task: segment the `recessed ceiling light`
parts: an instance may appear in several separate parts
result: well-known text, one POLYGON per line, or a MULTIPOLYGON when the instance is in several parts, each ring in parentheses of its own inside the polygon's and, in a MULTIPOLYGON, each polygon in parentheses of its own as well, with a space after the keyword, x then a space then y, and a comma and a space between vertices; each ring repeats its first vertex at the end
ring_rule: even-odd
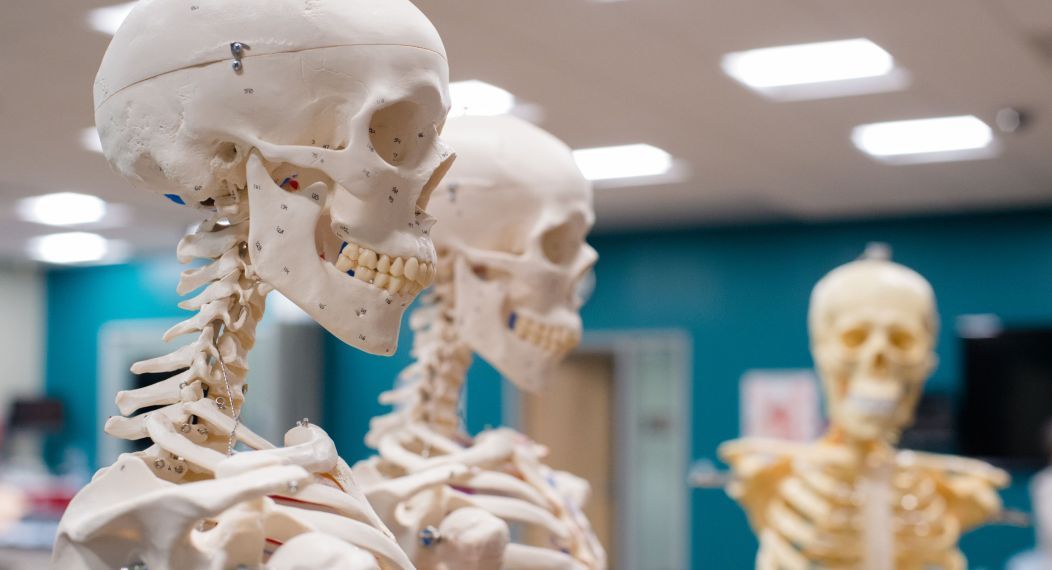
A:
POLYGON ((573 150, 574 158, 585 177, 593 181, 660 176, 668 173, 673 169, 674 163, 672 156, 662 149, 646 144, 627 145, 573 150))
POLYGON ((870 40, 863 38, 845 40, 764 48, 726 54, 722 59, 722 69, 730 76, 751 89, 771 98, 782 100, 796 100, 835 97, 900 89, 908 85, 909 75, 896 66, 892 55, 870 40))
POLYGON ((885 162, 904 163, 937 162, 986 158, 996 155, 998 150, 992 129, 976 116, 953 116, 947 117, 877 123, 858 126, 853 130, 852 140, 856 147, 872 157, 885 162))
POLYGON ((98 222, 106 216, 107 206, 103 200, 97 197, 79 193, 63 192, 34 197, 26 198, 19 201, 16 206, 17 215, 25 221, 55 226, 64 226, 88 224, 98 222))
POLYGON ((449 85, 451 100, 451 117, 470 115, 475 116, 496 116, 510 113, 516 106, 516 99, 511 93, 499 87, 477 80, 470 80, 466 81, 454 82, 449 85))
POLYGON ((93 152, 102 153, 103 151, 101 140, 98 132, 95 126, 81 130, 80 142, 83 148, 93 152))
POLYGON ((121 242, 108 240, 97 234, 81 232, 52 234, 34 238, 29 242, 27 252, 32 259, 42 262, 57 264, 78 264, 105 261, 116 262, 124 258, 128 250, 127 244, 121 242))
POLYGON ((99 32, 111 35, 113 36, 138 2, 133 2, 125 3, 99 8, 90 11, 88 15, 88 22, 93 29, 99 32))

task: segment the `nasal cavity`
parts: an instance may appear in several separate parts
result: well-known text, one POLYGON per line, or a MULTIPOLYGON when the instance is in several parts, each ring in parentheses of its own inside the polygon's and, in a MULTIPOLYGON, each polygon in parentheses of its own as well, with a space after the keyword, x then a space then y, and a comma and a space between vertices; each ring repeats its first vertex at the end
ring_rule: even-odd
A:
POLYGON ((880 352, 875 355, 874 359, 873 364, 874 369, 879 372, 886 372, 888 369, 888 363, 887 358, 883 352, 880 352))
POLYGON ((434 190, 441 182, 452 166, 456 158, 456 154, 450 154, 436 169, 428 181, 424 186, 417 203, 417 207, 426 211, 428 205, 432 194, 434 190))

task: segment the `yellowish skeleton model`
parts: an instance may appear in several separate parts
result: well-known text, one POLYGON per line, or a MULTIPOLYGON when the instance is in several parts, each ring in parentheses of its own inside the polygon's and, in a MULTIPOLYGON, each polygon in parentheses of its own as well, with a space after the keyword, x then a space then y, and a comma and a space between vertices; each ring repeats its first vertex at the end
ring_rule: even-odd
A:
POLYGON ((894 446, 903 430, 912 422, 918 397, 937 360, 934 351, 938 320, 932 287, 917 272, 886 260, 869 258, 838 267, 818 283, 812 295, 809 319, 813 356, 824 383, 831 425, 824 437, 812 444, 793 444, 768 440, 746 439, 725 443, 719 453, 733 468, 734 479, 728 491, 744 507, 761 543, 756 567, 763 570, 832 569, 899 570, 960 569, 968 565, 957 545, 962 533, 997 516, 1002 509, 997 489, 1008 484, 1007 474, 981 461, 897 450, 894 446))
POLYGON ((439 254, 436 286, 412 318, 415 362, 404 372, 399 386, 382 400, 397 407, 394 412, 374 420, 367 441, 380 455, 355 467, 355 475, 370 500, 419 569, 604 569, 606 556, 581 510, 589 492, 587 482, 543 465, 544 448, 510 429, 492 430, 471 439, 460 424, 462 389, 472 357, 476 352, 521 387, 540 388, 554 366, 580 341, 581 329, 577 288, 596 260, 596 252, 584 242, 593 220, 591 187, 578 170, 567 146, 537 127, 510 117, 451 119, 443 134, 459 155, 446 181, 432 197, 431 211, 442 220, 433 233, 439 254), (515 528, 540 530, 548 539, 542 547, 514 543, 515 528), (452 477, 450 485, 431 487, 452 477))

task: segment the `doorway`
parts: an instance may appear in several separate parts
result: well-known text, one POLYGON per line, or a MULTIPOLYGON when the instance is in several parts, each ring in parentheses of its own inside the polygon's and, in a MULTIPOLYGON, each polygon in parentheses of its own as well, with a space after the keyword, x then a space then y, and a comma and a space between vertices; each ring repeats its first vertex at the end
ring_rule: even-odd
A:
MULTIPOLYGON (((597 536, 607 550, 610 568, 616 568, 612 525, 616 511, 614 488, 616 465, 614 438, 614 358, 612 354, 595 352, 570 355, 560 366, 544 391, 534 394, 524 394, 521 400, 521 429, 535 441, 542 442, 550 449, 545 463, 554 469, 571 473, 588 481, 591 487, 591 494, 584 510, 597 536)), ((522 542, 543 547, 547 542, 546 532, 526 532, 522 542)))
MULTIPOLYGON (((690 398, 691 340, 686 333, 675 331, 628 331, 622 332, 587 333, 580 348, 563 362, 541 394, 525 394, 505 381, 505 422, 550 449, 545 463, 554 469, 570 472, 588 481, 592 491, 585 510, 596 534, 607 550, 611 569, 680 570, 689 566, 689 492, 687 481, 690 445, 690 398)), ((544 545, 543 538, 526 534, 518 538, 527 544, 544 545)))

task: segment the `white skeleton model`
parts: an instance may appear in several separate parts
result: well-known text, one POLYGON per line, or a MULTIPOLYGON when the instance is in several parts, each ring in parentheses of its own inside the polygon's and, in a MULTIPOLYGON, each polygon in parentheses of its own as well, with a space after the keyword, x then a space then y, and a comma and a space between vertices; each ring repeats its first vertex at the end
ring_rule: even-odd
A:
POLYGON ((433 212, 443 220, 433 235, 439 254, 437 285, 412 317, 415 362, 401 375, 400 386, 380 399, 397 407, 391 414, 373 420, 367 441, 380 455, 355 466, 355 474, 367 496, 419 569, 605 569, 605 554, 581 510, 589 492, 587 482, 543 465, 544 448, 508 428, 488 431, 473 439, 463 432, 460 420, 461 395, 474 351, 521 387, 540 388, 554 366, 581 340, 578 287, 596 261, 596 253, 584 240, 594 220, 591 190, 564 144, 531 124, 509 117, 451 119, 444 135, 458 151, 458 161, 432 201, 433 212), (511 543, 511 528, 539 528, 551 538, 544 548, 511 543), (442 467, 467 467, 470 471, 451 485, 427 486, 447 476, 442 467))
POLYGON ((893 445, 912 420, 925 381, 937 362, 934 350, 938 322, 933 291, 924 277, 903 266, 881 259, 865 259, 837 268, 817 284, 812 296, 809 319, 813 354, 824 383, 832 427, 820 441, 804 445, 748 439, 725 443, 720 454, 733 468, 735 479, 729 490, 746 511, 761 543, 756 567, 765 570, 830 568, 880 570, 962 569, 967 563, 956 545, 962 533, 999 515, 1002 505, 996 489, 1007 484, 1007 474, 976 460, 896 450, 893 445))
POLYGON ((135 364, 135 373, 172 373, 169 379, 116 397, 121 414, 105 424, 109 435, 130 440, 151 438, 153 446, 100 471, 71 504, 61 524, 52 563, 54 569, 340 569, 412 568, 411 563, 358 488, 325 432, 305 421, 290 431, 279 449, 238 422, 247 391, 246 362, 267 293, 276 288, 343 341, 374 354, 391 354, 396 347, 400 318, 417 293, 433 281, 435 253, 428 234, 434 219, 424 212, 430 194, 453 158, 438 136, 448 110, 448 69, 442 42, 428 20, 407 0, 224 0, 220 1, 142 0, 113 39, 95 82, 96 120, 109 162, 137 187, 161 192, 173 201, 215 212, 177 248, 180 261, 202 258, 208 263, 183 272, 178 292, 204 290, 180 306, 197 313, 168 331, 166 339, 195 334, 196 340, 168 355, 135 364), (362 251, 352 276, 348 249, 362 251), (382 260, 392 259, 402 270, 385 269, 382 260), (233 453, 236 441, 252 450, 233 453))

